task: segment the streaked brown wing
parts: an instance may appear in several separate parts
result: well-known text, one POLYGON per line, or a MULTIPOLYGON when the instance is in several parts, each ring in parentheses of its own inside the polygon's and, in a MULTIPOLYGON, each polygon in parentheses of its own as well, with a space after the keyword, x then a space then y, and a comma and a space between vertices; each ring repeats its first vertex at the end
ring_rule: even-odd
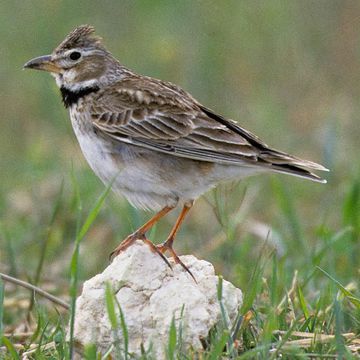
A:
POLYGON ((161 95, 152 89, 128 87, 114 87, 112 92, 107 91, 104 95, 100 94, 97 98, 97 106, 93 108, 91 112, 94 125, 100 130, 113 138, 152 149, 198 160, 233 163, 256 162, 258 150, 243 137, 225 125, 211 118, 191 99, 184 101, 184 94, 177 94, 175 89, 167 89, 168 92, 161 91, 161 95))
POLYGON ((123 80, 110 89, 96 94, 96 103, 91 110, 93 125, 105 134, 116 140, 132 144, 157 151, 196 160, 206 161, 246 166, 256 166, 279 172, 287 173, 321 182, 324 180, 312 173, 307 169, 328 170, 316 163, 298 158, 277 150, 270 148, 255 135, 237 125, 234 121, 226 119, 204 107, 183 90, 172 84, 146 77, 123 80))

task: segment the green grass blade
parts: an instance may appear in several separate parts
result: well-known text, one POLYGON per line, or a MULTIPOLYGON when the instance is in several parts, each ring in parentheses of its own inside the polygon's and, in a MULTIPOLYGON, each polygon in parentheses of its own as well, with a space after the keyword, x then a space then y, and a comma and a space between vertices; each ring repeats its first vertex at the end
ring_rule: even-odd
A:
POLYGON ((219 279, 217 287, 217 296, 220 308, 221 315, 222 319, 223 327, 229 334, 228 341, 227 340, 228 351, 229 353, 233 353, 234 349, 233 348, 233 339, 231 335, 231 329, 230 320, 226 309, 224 305, 223 298, 223 277, 219 275, 219 279))
POLYGON ((114 345, 113 344, 104 352, 105 353, 101 355, 100 360, 111 360, 113 359, 112 354, 114 349, 114 345))
POLYGON ((129 359, 128 358, 129 337, 128 330, 125 319, 125 317, 119 302, 118 301, 116 297, 115 298, 118 308, 120 316, 120 324, 122 331, 124 346, 125 360, 129 359))
POLYGON ((219 275, 219 279, 217 289, 217 296, 220 308, 222 319, 224 327, 226 330, 230 330, 229 327, 229 320, 228 315, 223 302, 223 277, 219 275))
POLYGON ((302 315, 300 315, 295 319, 290 327, 282 337, 281 341, 277 343, 276 349, 271 355, 269 358, 269 360, 277 359, 278 358, 277 356, 279 352, 290 337, 291 335, 298 325, 298 323, 302 315))
POLYGON ((111 189, 112 182, 103 192, 97 201, 87 217, 76 238, 76 243, 80 243, 81 241, 85 236, 92 224, 95 220, 99 213, 103 204, 111 189))
POLYGON ((224 331, 212 350, 210 354, 209 360, 217 360, 222 358, 222 355, 227 342, 230 335, 227 331, 224 331))
POLYGON ((266 357, 262 357, 259 355, 269 351, 269 345, 265 344, 267 345, 260 345, 240 355, 237 359, 238 360, 243 360, 252 359, 250 360, 257 359, 267 359, 266 357))
POLYGON ((47 330, 49 323, 49 321, 47 321, 45 325, 43 327, 41 332, 40 337, 38 344, 38 347, 35 354, 37 356, 41 356, 41 346, 43 345, 43 341, 45 337, 45 334, 47 330))
POLYGON ((217 292, 217 300, 220 302, 222 299, 223 281, 223 277, 221 275, 218 277, 217 292))
MULTIPOLYGON (((71 278, 70 285, 71 307, 70 330, 70 359, 72 358, 73 354, 74 323, 75 319, 76 297, 77 293, 78 273, 78 269, 79 247, 82 240, 84 238, 90 227, 95 220, 98 215, 103 204, 110 191, 112 183, 109 184, 109 185, 103 192, 88 215, 83 225, 77 233, 75 241, 75 248, 72 256, 70 268, 71 278)), ((77 185, 75 178, 74 177, 74 182, 79 212, 82 209, 80 195, 79 197, 77 185)))
POLYGON ((260 253, 258 257, 253 270, 246 290, 244 293, 244 298, 241 310, 241 313, 244 314, 252 308, 254 302, 256 297, 260 292, 262 284, 262 280, 261 280, 264 269, 264 264, 261 263, 263 254, 263 248, 260 253))
POLYGON ((335 283, 335 284, 340 290, 343 294, 345 296, 349 299, 349 301, 359 309, 360 309, 360 299, 355 296, 349 291, 338 281, 334 278, 328 273, 324 270, 318 266, 317 267, 318 271, 319 270, 333 282, 335 283))
POLYGON ((278 260, 275 252, 272 257, 272 273, 270 285, 270 292, 271 303, 274 308, 277 303, 278 299, 277 293, 278 279, 278 267, 277 269, 278 264, 278 260))
MULTIPOLYGON (((75 312, 77 289, 78 267, 78 261, 79 245, 77 241, 75 243, 75 248, 71 259, 70 268, 70 294, 71 300, 70 325, 69 358, 72 359, 73 357, 74 325, 75 317, 75 312)), ((75 196, 75 205, 77 209, 76 235, 76 240, 79 233, 80 226, 80 222, 82 211, 82 205, 78 183, 75 176, 73 167, 71 173, 71 178, 75 196)))
POLYGON ((118 328, 118 324, 117 317, 115 309, 114 296, 113 291, 110 284, 106 282, 105 295, 105 299, 107 312, 110 322, 112 329, 115 330, 118 328))
POLYGON ((177 333, 175 321, 174 316, 171 321, 169 333, 169 336, 167 350, 168 359, 171 360, 175 360, 176 351, 177 337, 177 333))
POLYGON ((84 359, 87 360, 97 360, 97 352, 96 345, 94 344, 88 344, 90 345, 86 345, 84 349, 84 359))
POLYGON ((4 344, 8 351, 10 355, 12 360, 20 360, 20 357, 18 353, 13 345, 7 337, 3 336, 2 337, 2 343, 4 344))
POLYGON ((335 341, 337 353, 337 355, 339 359, 343 359, 344 358, 345 350, 346 352, 345 347, 344 340, 342 336, 342 332, 344 319, 343 318, 339 301, 336 298, 334 304, 335 324, 335 341))
MULTIPOLYGON (((60 188, 51 217, 49 224, 46 230, 46 234, 42 242, 41 247, 38 264, 35 272, 35 276, 33 281, 33 285, 37 286, 39 283, 47 251, 51 238, 53 227, 59 211, 63 192, 64 182, 62 181, 60 188)), ((29 312, 31 311, 34 305, 34 298, 35 297, 31 296, 28 311, 29 312)))
POLYGON ((47 249, 50 241, 53 228, 53 226, 57 217, 60 207, 62 196, 63 195, 64 181, 62 181, 61 184, 59 192, 57 196, 49 224, 46 231, 46 235, 42 243, 39 259, 38 265, 37 266, 33 283, 35 286, 38 285, 40 279, 41 273, 45 259, 47 249))
MULTIPOLYGON (((113 343, 115 347, 116 355, 116 359, 121 358, 121 351, 119 346, 120 344, 119 334, 118 332, 119 328, 118 317, 116 313, 115 306, 115 296, 112 289, 110 284, 106 282, 105 295, 105 300, 107 312, 111 326, 113 335, 113 343)), ((127 359, 127 351, 125 354, 125 359, 127 359)))
POLYGON ((30 338, 30 343, 34 343, 41 333, 41 329, 43 324, 42 325, 42 320, 41 316, 39 312, 37 312, 37 320, 36 322, 37 326, 33 334, 30 338))
POLYGON ((60 319, 60 315, 58 312, 59 319, 56 327, 53 331, 52 338, 55 343, 56 350, 58 355, 58 358, 61 359, 68 360, 66 336, 63 326, 62 322, 60 319))
POLYGON ((306 320, 309 318, 309 312, 306 303, 306 301, 303 294, 301 289, 299 285, 297 288, 297 292, 299 303, 303 313, 306 320))

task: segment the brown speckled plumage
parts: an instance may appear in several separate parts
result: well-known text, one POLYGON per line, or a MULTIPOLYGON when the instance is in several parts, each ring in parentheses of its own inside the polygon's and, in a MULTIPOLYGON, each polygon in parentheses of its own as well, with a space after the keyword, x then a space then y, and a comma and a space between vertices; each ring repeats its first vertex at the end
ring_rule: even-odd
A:
POLYGON ((112 182, 113 190, 124 195, 134 206, 159 211, 151 220, 126 239, 113 253, 118 253, 133 243, 136 238, 141 238, 160 254, 169 250, 175 260, 188 270, 173 251, 172 244, 180 224, 196 198, 222 181, 237 179, 263 172, 276 172, 289 174, 319 182, 326 182, 311 170, 327 170, 322 166, 310 161, 304 160, 271 148, 260 139, 231 120, 226 119, 203 106, 188 93, 174 84, 137 74, 122 65, 104 47, 99 37, 94 36, 94 28, 85 24, 72 31, 51 55, 34 59, 28 62, 25 67, 48 71, 52 73, 61 89, 65 105, 69 108, 73 127, 85 157, 94 171, 106 185, 112 182), (146 238, 145 233, 157 221, 180 203, 184 204, 183 211, 165 243, 155 248, 146 238))

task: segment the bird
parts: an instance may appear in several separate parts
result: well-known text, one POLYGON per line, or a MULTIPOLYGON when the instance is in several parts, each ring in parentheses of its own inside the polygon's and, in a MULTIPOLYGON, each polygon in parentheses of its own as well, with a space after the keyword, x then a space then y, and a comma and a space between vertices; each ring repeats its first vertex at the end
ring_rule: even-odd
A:
POLYGON ((50 55, 37 57, 25 63, 24 68, 47 71, 52 74, 59 88, 64 106, 69 110, 72 126, 84 156, 92 169, 106 186, 110 186, 115 193, 122 194, 134 207, 155 212, 154 216, 122 241, 111 254, 112 258, 129 247, 138 239, 142 240, 171 266, 164 254, 168 251, 175 262, 180 265, 192 276, 191 272, 181 260, 173 248, 174 240, 183 221, 197 198, 222 182, 242 179, 249 176, 265 173, 283 173, 322 183, 327 182, 312 171, 329 171, 325 167, 317 163, 299 158, 270 147, 258 137, 242 127, 235 120, 228 119, 200 103, 189 93, 173 83, 138 74, 122 64, 104 46, 102 38, 96 35, 94 27, 82 24, 69 33, 50 55), (178 206, 183 207, 166 240, 158 245, 154 245, 145 234, 162 218, 178 206))

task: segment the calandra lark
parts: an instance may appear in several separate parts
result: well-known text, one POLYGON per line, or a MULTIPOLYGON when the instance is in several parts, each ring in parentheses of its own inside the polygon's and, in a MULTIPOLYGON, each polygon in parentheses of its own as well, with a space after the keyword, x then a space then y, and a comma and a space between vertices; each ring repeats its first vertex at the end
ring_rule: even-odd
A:
POLYGON ((94 28, 85 24, 73 30, 51 54, 35 58, 26 63, 23 67, 51 72, 60 89, 64 106, 69 109, 72 125, 83 153, 89 164, 98 177, 106 184, 112 183, 113 190, 124 195, 133 206, 158 212, 151 219, 123 241, 111 254, 116 255, 140 238, 165 259, 163 254, 168 250, 176 261, 188 271, 173 249, 174 239, 181 224, 196 198, 222 181, 238 179, 265 172, 273 172, 289 174, 319 182, 326 182, 310 170, 327 170, 322 166, 310 161, 304 160, 271 148, 257 137, 234 122, 219 115, 201 104, 188 93, 174 84, 137 74, 124 66, 104 47, 100 38, 94 35, 94 28), (156 247, 144 235, 160 218, 180 204, 184 206, 166 241, 156 247))

